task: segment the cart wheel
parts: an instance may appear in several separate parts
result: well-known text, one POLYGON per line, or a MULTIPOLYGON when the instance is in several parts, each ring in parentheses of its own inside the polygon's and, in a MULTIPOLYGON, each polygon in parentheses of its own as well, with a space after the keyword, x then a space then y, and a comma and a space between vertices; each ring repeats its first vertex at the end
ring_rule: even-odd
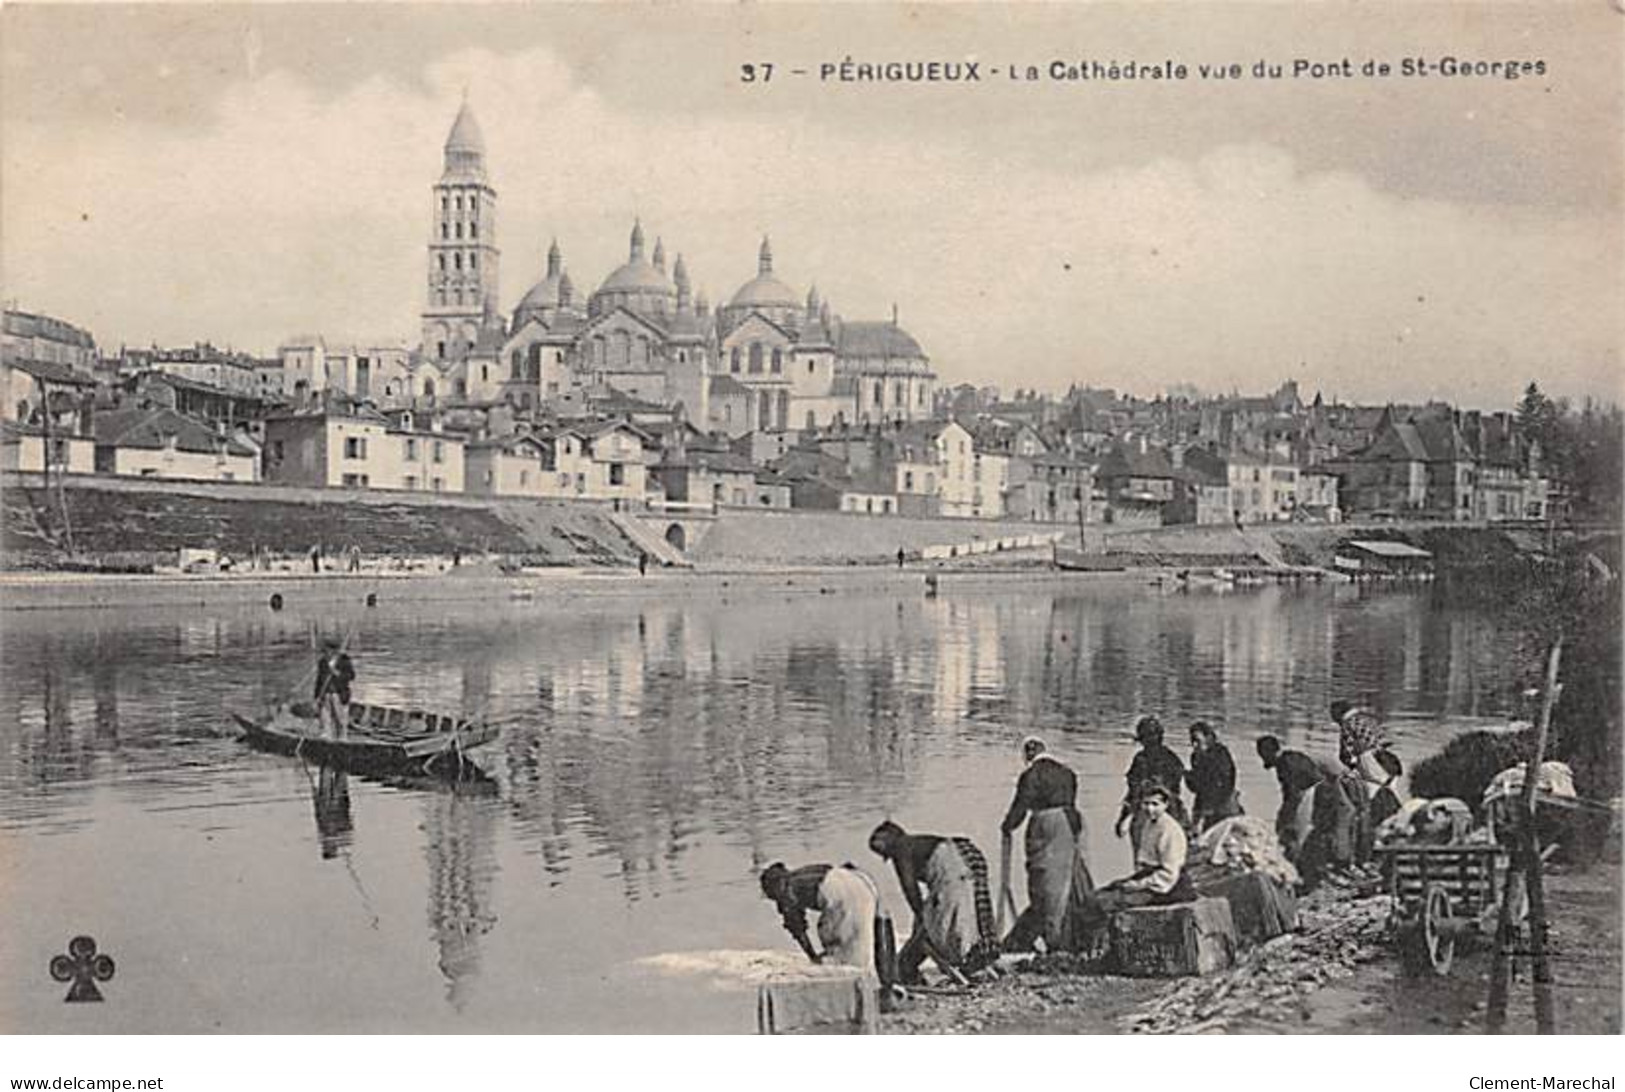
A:
POLYGON ((1455 934, 1450 927, 1451 909, 1449 895, 1441 884, 1429 884, 1424 893, 1418 939, 1425 953, 1427 963, 1436 975, 1448 975, 1453 961, 1455 934))

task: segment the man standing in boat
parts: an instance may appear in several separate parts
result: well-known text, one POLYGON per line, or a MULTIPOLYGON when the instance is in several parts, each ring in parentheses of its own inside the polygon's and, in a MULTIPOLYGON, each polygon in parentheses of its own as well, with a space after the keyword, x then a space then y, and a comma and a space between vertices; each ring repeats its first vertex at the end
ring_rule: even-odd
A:
POLYGON ((341 641, 334 636, 323 639, 323 653, 317 665, 314 695, 323 735, 332 739, 345 738, 348 719, 348 706, 351 699, 351 684, 355 677, 354 665, 343 649, 341 641))

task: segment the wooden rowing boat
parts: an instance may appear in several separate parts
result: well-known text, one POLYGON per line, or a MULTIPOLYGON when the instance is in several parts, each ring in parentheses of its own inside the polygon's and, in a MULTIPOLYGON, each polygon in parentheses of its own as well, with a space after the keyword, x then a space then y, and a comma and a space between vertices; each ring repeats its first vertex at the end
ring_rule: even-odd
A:
POLYGON ((359 773, 425 773, 454 776, 468 765, 468 752, 497 738, 501 729, 487 723, 428 712, 353 702, 348 706, 349 722, 343 738, 328 738, 308 706, 280 706, 268 717, 256 719, 233 713, 249 745, 273 753, 299 756, 338 769, 359 773))

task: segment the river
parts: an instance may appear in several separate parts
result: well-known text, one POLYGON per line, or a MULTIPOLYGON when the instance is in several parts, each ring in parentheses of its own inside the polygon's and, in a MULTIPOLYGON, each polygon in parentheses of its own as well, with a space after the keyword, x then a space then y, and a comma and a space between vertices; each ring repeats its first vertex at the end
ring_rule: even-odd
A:
POLYGON ((1252 753, 1252 737, 1267 730, 1314 751, 1336 747, 1324 709, 1338 695, 1375 704, 1392 725, 1400 753, 1417 758, 1465 726, 1504 720, 1518 681, 1507 669, 1511 641, 1486 608, 1445 606, 1429 588, 1369 593, 1346 587, 1162 593, 1129 580, 1099 579, 1058 591, 824 594, 764 583, 644 601, 631 597, 272 613, 269 609, 17 612, 0 616, 0 1030, 10 1032, 751 1031, 755 1014, 750 996, 640 962, 661 953, 790 946, 753 876, 769 862, 854 861, 870 867, 895 909, 902 897, 865 846, 867 831, 887 816, 914 830, 969 834, 993 857, 1024 734, 1038 732, 1078 771, 1093 868, 1103 878, 1128 870, 1128 848, 1111 834, 1137 713, 1158 713, 1181 754, 1191 719, 1214 722, 1237 758, 1244 806, 1273 815, 1277 790, 1252 753), (480 755, 492 783, 467 789, 379 784, 255 752, 233 739, 227 710, 254 712, 302 681, 323 633, 348 633, 362 699, 482 713, 505 723, 504 736, 480 755), (100 1005, 67 1005, 47 966, 76 934, 89 934, 117 966, 100 1005))

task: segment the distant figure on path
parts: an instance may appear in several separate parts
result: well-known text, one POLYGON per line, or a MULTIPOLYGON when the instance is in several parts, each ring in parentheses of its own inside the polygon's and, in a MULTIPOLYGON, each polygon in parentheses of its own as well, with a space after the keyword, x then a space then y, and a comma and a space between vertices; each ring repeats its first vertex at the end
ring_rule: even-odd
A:
POLYGON ((994 963, 999 953, 985 857, 968 838, 906 833, 898 824, 888 821, 879 825, 869 839, 871 849, 894 866, 899 884, 914 914, 910 937, 898 954, 898 978, 904 984, 920 982, 920 965, 929 954, 949 976, 966 976, 994 963))
POLYGON ((1015 796, 1001 825, 1005 852, 1016 829, 1026 823, 1024 851, 1029 903, 1003 941, 1004 951, 1030 951, 1041 937, 1047 953, 1069 950, 1074 946, 1075 931, 1093 893, 1093 884, 1082 849, 1083 821, 1076 805, 1077 781, 1075 772, 1048 754, 1044 741, 1031 735, 1021 744, 1026 767, 1018 779, 1015 796))
POLYGON ((854 865, 811 864, 791 870, 782 862, 774 862, 759 876, 763 896, 775 903, 786 929, 814 964, 833 963, 857 967, 869 975, 878 977, 876 954, 877 925, 881 914, 878 890, 873 880, 854 865), (808 934, 807 912, 817 913, 817 935, 822 952, 815 949, 808 934))
POLYGON ((322 731, 327 738, 342 739, 346 735, 348 719, 348 705, 351 699, 351 684, 355 677, 355 671, 351 660, 344 651, 338 638, 329 637, 322 640, 323 652, 317 666, 314 694, 322 731))
POLYGON ((1185 780, 1194 793, 1193 812, 1194 833, 1201 833, 1222 820, 1243 814, 1236 788, 1236 768, 1230 752, 1218 739, 1215 729, 1205 721, 1197 721, 1190 726, 1191 753, 1190 768, 1185 780))
POLYGON ((322 552, 319 544, 315 544, 310 548, 309 555, 313 573, 321 573, 321 560, 322 552))
POLYGON ((648 565, 648 554, 640 550, 638 560, 638 569, 640 576, 646 576, 648 565))
POLYGON ((906 556, 904 548, 900 546, 898 549, 896 556, 898 569, 904 568, 906 556))
POLYGON ((358 545, 351 544, 348 551, 348 572, 359 572, 361 568, 361 555, 358 545))

